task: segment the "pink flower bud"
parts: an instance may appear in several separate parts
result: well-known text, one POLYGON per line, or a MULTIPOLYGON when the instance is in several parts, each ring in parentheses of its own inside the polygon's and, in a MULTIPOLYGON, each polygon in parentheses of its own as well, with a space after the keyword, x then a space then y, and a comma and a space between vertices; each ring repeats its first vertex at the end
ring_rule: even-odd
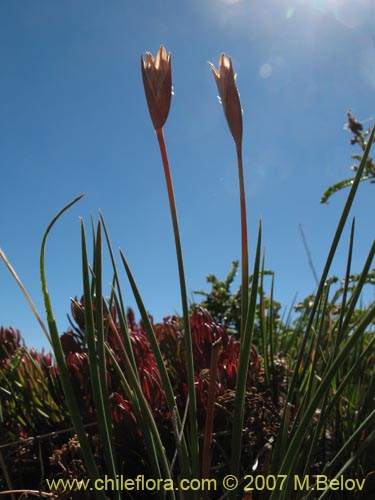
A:
POLYGON ((212 63, 209 63, 214 74, 225 116, 231 133, 235 141, 236 145, 241 145, 242 139, 242 110, 238 90, 235 81, 235 76, 233 70, 231 58, 222 53, 219 62, 219 68, 217 71, 212 63))
POLYGON ((161 45, 155 58, 147 51, 145 60, 141 56, 141 65, 144 88, 147 102, 150 114, 155 130, 162 128, 168 117, 170 107, 172 92, 171 61, 171 55, 166 52, 165 48, 161 45))

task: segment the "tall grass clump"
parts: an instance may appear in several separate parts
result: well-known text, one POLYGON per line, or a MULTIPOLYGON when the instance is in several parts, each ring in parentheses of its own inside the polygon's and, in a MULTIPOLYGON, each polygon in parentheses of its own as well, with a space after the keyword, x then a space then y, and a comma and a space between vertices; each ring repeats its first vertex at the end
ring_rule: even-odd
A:
MULTIPOLYGON (((45 253, 47 239, 58 220, 82 195, 65 206, 52 220, 43 236, 40 255, 40 274, 47 321, 46 327, 15 271, 1 250, 0 255, 24 293, 53 349, 54 360, 30 354, 20 344, 14 331, 2 331, 1 336, 12 338, 0 369, 0 387, 7 419, 15 418, 13 426, 6 424, 4 428, 15 441, 2 446, 19 446, 16 436, 22 428, 33 434, 40 432, 40 418, 51 433, 73 427, 74 433, 69 449, 79 453, 80 473, 94 484, 106 474, 108 478, 143 476, 163 480, 163 486, 152 492, 152 497, 178 499, 189 498, 320 499, 331 495, 329 489, 317 492, 315 481, 318 474, 334 479, 348 474, 361 480, 373 471, 375 408, 373 393, 375 386, 373 323, 375 319, 375 304, 361 307, 362 293, 372 274, 375 240, 370 249, 361 273, 353 274, 352 259, 355 237, 355 220, 351 225, 346 269, 340 286, 329 273, 374 142, 375 127, 369 134, 338 223, 316 292, 296 307, 298 317, 284 321, 279 316, 280 305, 274 300, 274 274, 266 269, 261 240, 262 224, 260 220, 254 243, 255 256, 250 275, 246 200, 242 148, 243 131, 242 110, 231 59, 222 53, 217 69, 211 64, 224 113, 234 142, 238 169, 241 233, 241 287, 235 295, 229 291, 238 266, 235 262, 226 282, 211 277, 212 288, 198 308, 189 307, 179 226, 171 172, 163 129, 169 114, 172 92, 171 56, 162 45, 154 58, 149 52, 140 62, 146 99, 161 156, 170 208, 180 286, 182 317, 173 316, 156 325, 149 314, 125 254, 120 250, 120 262, 130 284, 141 318, 139 324, 125 305, 118 266, 103 214, 93 226, 91 256, 84 221, 80 223, 82 272, 82 298, 72 300, 72 329, 62 334, 58 331, 47 285, 45 253), (114 278, 108 291, 104 291, 102 282, 103 246, 108 249, 114 278), (181 480, 213 479, 215 486, 209 491, 197 488, 184 493, 179 487, 181 480), (263 486, 252 482, 258 477, 274 479, 263 486), (271 276, 270 292, 266 291, 265 280, 271 276)), ((53 450, 52 462, 60 468, 59 477, 73 475, 61 457, 68 456, 63 444, 60 451, 53 450)), ((0 446, 0 463, 8 493, 14 495, 12 472, 4 461, 0 446)), ((94 490, 90 493, 98 498, 127 498, 128 492, 94 490)), ((151 492, 139 491, 137 498, 150 498, 151 492)), ((47 483, 42 481, 40 487, 47 494, 47 483)), ((365 487, 359 481, 355 495, 365 487)))

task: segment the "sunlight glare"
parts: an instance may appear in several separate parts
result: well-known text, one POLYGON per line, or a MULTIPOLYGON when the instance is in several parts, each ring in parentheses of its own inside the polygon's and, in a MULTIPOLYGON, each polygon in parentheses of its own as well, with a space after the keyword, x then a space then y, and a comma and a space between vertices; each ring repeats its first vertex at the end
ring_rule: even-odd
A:
MULTIPOLYGON (((300 4, 312 7, 324 13, 327 13, 331 15, 339 22, 350 29, 356 28, 365 22, 369 11, 372 7, 372 0, 359 0, 355 1, 351 0, 300 0, 300 4)), ((287 11, 287 18, 291 17, 290 12, 293 14, 295 9, 289 7, 287 11)))
POLYGON ((259 70, 259 75, 262 77, 260 78, 266 79, 270 77, 272 73, 272 67, 270 64, 266 63, 264 64, 262 64, 259 70))
POLYGON ((373 40, 369 36, 366 44, 363 48, 360 57, 360 70, 363 77, 369 86, 370 85, 375 91, 375 44, 373 40))
POLYGON ((288 7, 286 13, 286 19, 289 19, 294 15, 295 11, 295 7, 288 7))

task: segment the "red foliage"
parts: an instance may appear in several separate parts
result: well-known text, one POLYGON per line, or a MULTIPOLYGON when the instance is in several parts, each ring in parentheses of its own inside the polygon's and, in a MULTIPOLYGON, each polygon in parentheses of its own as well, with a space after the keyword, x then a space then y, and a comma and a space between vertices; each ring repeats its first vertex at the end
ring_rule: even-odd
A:
POLYGON ((16 350, 20 348, 22 338, 19 330, 12 328, 14 327, 5 328, 0 326, 0 367, 14 354, 16 350))

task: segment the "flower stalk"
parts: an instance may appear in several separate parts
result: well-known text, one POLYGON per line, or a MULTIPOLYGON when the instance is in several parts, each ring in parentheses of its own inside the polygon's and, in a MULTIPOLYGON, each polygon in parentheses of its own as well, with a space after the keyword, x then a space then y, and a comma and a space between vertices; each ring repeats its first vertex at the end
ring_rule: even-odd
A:
POLYGON ((248 309, 249 296, 248 287, 249 280, 248 259, 248 247, 247 224, 247 215, 245 191, 242 152, 242 144, 236 144, 236 148, 239 178, 240 200, 241 222, 241 245, 242 279, 241 311, 241 337, 243 337, 244 333, 248 309))
POLYGON ((183 315, 186 349, 186 357, 188 384, 190 432, 190 439, 192 474, 194 478, 199 478, 199 447, 197 413, 193 355, 186 284, 176 206, 172 180, 166 147, 163 132, 163 127, 168 117, 170 107, 172 92, 171 63, 171 57, 162 45, 154 58, 151 53, 146 53, 146 59, 141 58, 141 65, 144 88, 147 102, 152 122, 157 136, 165 175, 174 235, 178 267, 183 315))
POLYGON ((243 126, 242 121, 242 110, 231 59, 226 54, 221 54, 218 70, 210 63, 215 79, 226 119, 235 143, 236 149, 239 179, 241 226, 241 261, 242 273, 241 296, 241 319, 240 336, 241 342, 236 383, 236 391, 232 431, 230 468, 231 474, 238 477, 240 473, 243 427, 245 408, 245 403, 247 376, 250 359, 253 327, 255 317, 260 258, 261 230, 261 223, 259 229, 256 255, 254 263, 253 281, 249 298, 248 244, 247 227, 246 202, 244 180, 242 149, 243 126))
POLYGON ((213 72, 226 119, 231 133, 235 142, 237 157, 239 180, 241 223, 241 260, 242 276, 241 313, 241 337, 243 336, 245 327, 248 308, 249 295, 248 286, 249 275, 248 268, 248 248, 246 202, 244 182, 242 151, 243 124, 242 121, 242 109, 238 90, 235 82, 236 76, 234 73, 231 59, 224 54, 220 55, 218 71, 213 64, 209 63, 213 72))

